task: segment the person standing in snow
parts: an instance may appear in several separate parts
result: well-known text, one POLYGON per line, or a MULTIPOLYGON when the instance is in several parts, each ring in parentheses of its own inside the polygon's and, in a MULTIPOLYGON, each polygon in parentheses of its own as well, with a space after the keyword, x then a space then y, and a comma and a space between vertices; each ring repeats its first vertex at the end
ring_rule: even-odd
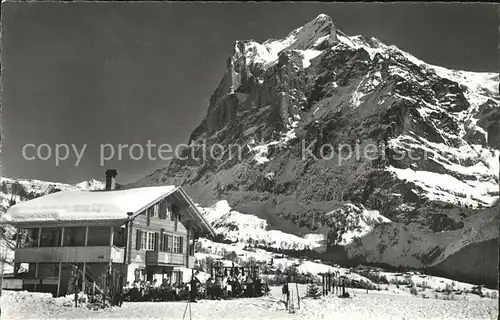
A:
POLYGON ((246 296, 248 292, 247 281, 248 280, 244 279, 242 281, 242 287, 243 295, 246 296))
POLYGON ((228 297, 232 297, 234 296, 233 289, 233 282, 234 282, 233 278, 229 278, 227 282, 227 287, 226 285, 227 291, 227 293, 228 297))
POLYGON ((175 292, 175 300, 178 300, 179 298, 178 299, 179 295, 179 288, 178 284, 174 284, 175 292))
POLYGON ((217 277, 216 275, 216 279, 215 294, 217 299, 220 300, 222 297, 222 288, 223 284, 222 281, 222 277, 218 275, 217 277))
POLYGON ((289 290, 288 283, 285 283, 282 288, 282 293, 284 297, 284 300, 288 306, 289 296, 289 290))
POLYGON ((142 280, 139 285, 140 285, 140 296, 141 298, 144 297, 145 293, 145 284, 142 280))
POLYGON ((255 297, 254 286, 254 282, 252 277, 247 277, 247 285, 248 293, 249 297, 255 297))
POLYGON ((260 296, 264 295, 264 291, 263 293, 264 288, 263 284, 262 279, 258 278, 256 281, 256 285, 255 289, 258 296, 260 296))
POLYGON ((266 296, 270 295, 270 289, 267 283, 265 282, 264 281, 263 287, 264 293, 266 296))
POLYGON ((190 284, 190 301, 192 302, 196 302, 197 292, 197 284, 196 277, 192 277, 190 284))

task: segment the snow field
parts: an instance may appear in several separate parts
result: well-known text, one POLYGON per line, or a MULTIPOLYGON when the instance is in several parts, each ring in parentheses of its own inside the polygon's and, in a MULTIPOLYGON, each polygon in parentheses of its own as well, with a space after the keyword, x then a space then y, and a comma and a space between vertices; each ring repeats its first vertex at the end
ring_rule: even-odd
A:
MULTIPOLYGON (((345 299, 338 298, 332 295, 318 299, 300 299, 300 310, 295 300, 295 313, 291 314, 286 311, 281 299, 281 289, 273 286, 271 296, 256 298, 249 298, 230 300, 203 300, 191 304, 191 319, 198 319, 326 319, 338 318, 347 319, 475 319, 496 319, 498 312, 498 301, 491 299, 478 301, 425 299, 401 294, 391 294, 376 291, 350 290, 351 298, 345 299)), ((109 319, 182 319, 187 306, 187 302, 150 302, 124 303, 122 307, 116 307, 94 311, 88 309, 84 306, 76 308, 70 303, 71 299, 64 297, 56 299, 50 298, 48 294, 4 291, 1 302, 3 319, 109 319)), ((305 291, 305 286, 300 286, 299 291, 305 291)), ((186 316, 190 316, 188 307, 186 316)))

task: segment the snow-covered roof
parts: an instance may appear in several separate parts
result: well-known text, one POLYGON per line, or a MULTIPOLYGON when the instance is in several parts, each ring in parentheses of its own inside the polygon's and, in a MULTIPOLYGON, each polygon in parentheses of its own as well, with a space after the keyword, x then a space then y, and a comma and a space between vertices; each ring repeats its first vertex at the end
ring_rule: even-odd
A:
POLYGON ((39 222, 53 222, 58 221, 63 222, 97 220, 126 220, 128 217, 127 212, 137 213, 142 210, 147 206, 157 200, 179 189, 171 185, 169 186, 162 186, 146 187, 122 190, 110 191, 63 191, 54 193, 14 205, 8 209, 2 220, 15 224, 39 222))

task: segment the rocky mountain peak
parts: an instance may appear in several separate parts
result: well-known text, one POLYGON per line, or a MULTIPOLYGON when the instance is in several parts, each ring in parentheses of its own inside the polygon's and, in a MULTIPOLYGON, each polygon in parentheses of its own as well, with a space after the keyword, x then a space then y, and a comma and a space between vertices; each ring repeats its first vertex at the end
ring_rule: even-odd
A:
MULTIPOLYGON (((339 230, 338 239, 348 231, 342 227, 349 219, 339 219, 342 215, 338 208, 351 208, 346 203, 363 205, 363 212, 376 212, 391 221, 391 226, 381 228, 382 233, 396 226, 405 232, 428 234, 457 231, 478 217, 477 213, 494 205, 498 198, 500 117, 498 86, 498 74, 453 70, 429 64, 396 47, 363 35, 349 36, 336 29, 329 16, 321 15, 280 39, 272 39, 261 43, 251 40, 237 42, 226 71, 212 97, 206 116, 190 136, 190 144, 229 146, 219 158, 206 157, 199 161, 201 149, 192 148, 183 155, 193 155, 186 160, 174 159, 168 167, 148 175, 130 186, 165 184, 183 185, 194 199, 203 206, 210 206, 220 200, 226 200, 236 211, 266 219, 268 227, 296 234, 305 234, 333 228, 339 230), (372 153, 344 158, 339 147, 362 148, 371 144, 372 153), (231 145, 240 145, 243 151, 240 158, 230 157, 231 145)), ((355 213, 352 221, 361 221, 355 213)))

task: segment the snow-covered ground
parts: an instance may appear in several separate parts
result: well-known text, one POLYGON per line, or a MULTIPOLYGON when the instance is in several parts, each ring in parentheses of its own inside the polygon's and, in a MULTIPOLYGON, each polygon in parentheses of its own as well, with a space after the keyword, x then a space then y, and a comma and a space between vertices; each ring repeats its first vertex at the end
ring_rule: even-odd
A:
MULTIPOLYGON (((378 291, 348 290, 351 296, 345 300, 332 295, 318 299, 301 298, 300 303, 300 310, 294 293, 294 313, 289 313, 281 301, 281 292, 279 287, 272 287, 270 296, 229 300, 202 300, 189 305, 185 302, 125 302, 122 307, 116 307, 94 311, 83 306, 75 308, 71 302, 71 297, 51 298, 48 294, 4 291, 1 302, 3 319, 139 319, 183 319, 184 312, 187 311, 185 316, 195 319, 349 319, 496 319, 498 314, 498 301, 494 299, 470 300, 466 299, 452 300, 428 299, 402 294, 393 293, 389 291, 378 291)), ((305 291, 305 286, 300 286, 299 290, 301 297, 305 291)))

